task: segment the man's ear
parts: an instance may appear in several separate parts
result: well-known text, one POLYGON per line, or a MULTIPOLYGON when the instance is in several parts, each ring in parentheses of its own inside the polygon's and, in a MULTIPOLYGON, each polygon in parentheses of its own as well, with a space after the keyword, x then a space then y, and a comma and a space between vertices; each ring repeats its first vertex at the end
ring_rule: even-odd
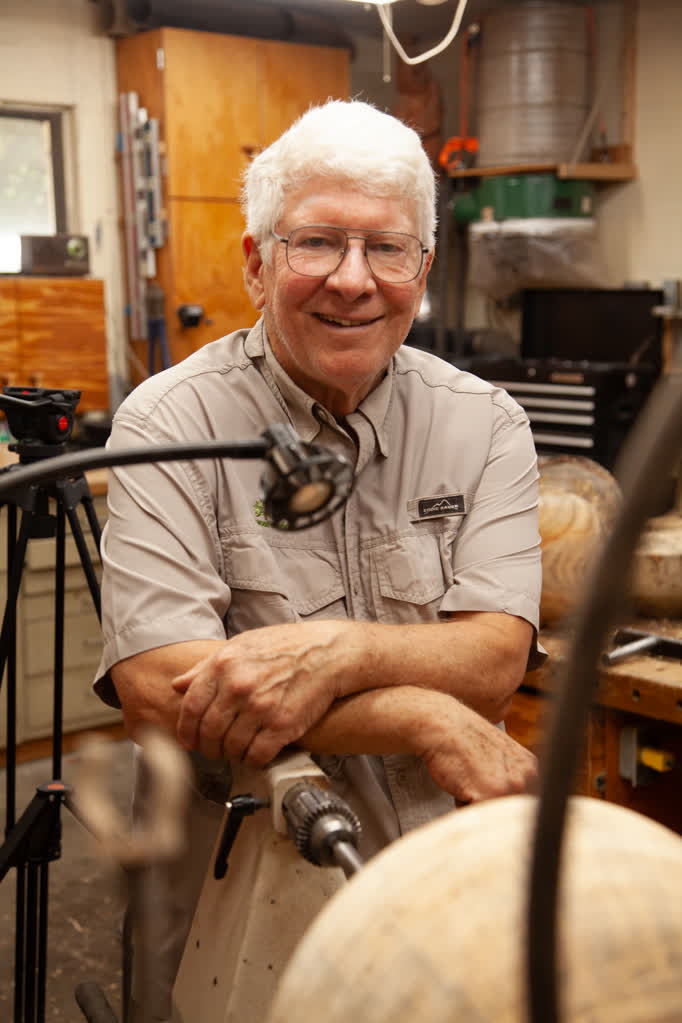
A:
POLYGON ((264 266, 259 247, 252 235, 245 233, 242 237, 242 249, 245 261, 244 272, 244 280, 247 293, 252 303, 257 310, 261 311, 265 303, 265 294, 263 282, 263 276, 264 266))
POLYGON ((419 312, 422 301, 426 288, 427 278, 433 262, 434 256, 434 252, 432 251, 426 254, 424 261, 424 265, 420 273, 419 286, 415 303, 415 310, 414 315, 416 316, 419 312))

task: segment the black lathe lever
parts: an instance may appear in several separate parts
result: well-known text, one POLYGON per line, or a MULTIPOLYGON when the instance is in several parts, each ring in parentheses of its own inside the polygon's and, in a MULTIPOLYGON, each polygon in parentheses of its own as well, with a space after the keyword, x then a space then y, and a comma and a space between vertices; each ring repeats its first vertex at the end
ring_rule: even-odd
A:
POLYGON ((228 811, 228 815, 216 857, 214 868, 214 879, 222 879, 227 872, 229 855, 244 817, 252 815, 256 810, 265 808, 269 805, 268 801, 259 799, 249 794, 236 796, 225 804, 228 811))

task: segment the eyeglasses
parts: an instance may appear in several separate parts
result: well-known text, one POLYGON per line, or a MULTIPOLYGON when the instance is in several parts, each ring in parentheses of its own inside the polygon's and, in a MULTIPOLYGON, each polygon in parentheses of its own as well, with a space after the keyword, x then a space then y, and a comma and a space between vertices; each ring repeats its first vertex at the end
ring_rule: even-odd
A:
POLYGON ((422 268, 424 256, 428 251, 417 237, 407 234, 383 231, 377 231, 359 235, 352 235, 342 228, 320 226, 305 226, 293 229, 286 238, 273 232, 274 237, 286 246, 286 257, 289 268, 299 274, 311 277, 325 277, 335 272, 343 261, 351 238, 358 238, 364 242, 364 254, 372 274, 378 279, 387 283, 406 283, 416 278, 422 268))

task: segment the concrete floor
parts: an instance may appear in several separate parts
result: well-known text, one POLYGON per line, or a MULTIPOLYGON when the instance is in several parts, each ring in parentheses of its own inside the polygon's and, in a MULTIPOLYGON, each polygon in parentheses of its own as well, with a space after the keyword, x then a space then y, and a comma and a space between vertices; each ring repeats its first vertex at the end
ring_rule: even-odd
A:
MULTIPOLYGON (((121 1020, 121 929, 125 899, 120 872, 103 857, 98 843, 68 809, 62 808, 61 858, 49 864, 49 874, 46 1006, 45 1019, 51 1023, 81 1023, 85 1018, 75 999, 75 987, 83 981, 93 981, 102 989, 117 1019, 121 1020)), ((15 914, 16 908, 16 870, 13 866, 0 883, 0 1020, 13 1019, 15 914)), ((115 742, 110 794, 114 804, 123 815, 127 816, 132 782, 132 745, 127 741, 115 742)), ((17 766, 16 815, 17 821, 35 795, 36 787, 52 779, 52 762, 49 758, 17 766)), ((64 755, 62 762, 62 780, 77 788, 78 753, 64 755)), ((0 803, 3 832, 6 824, 6 773, 3 769, 0 773, 0 803)))

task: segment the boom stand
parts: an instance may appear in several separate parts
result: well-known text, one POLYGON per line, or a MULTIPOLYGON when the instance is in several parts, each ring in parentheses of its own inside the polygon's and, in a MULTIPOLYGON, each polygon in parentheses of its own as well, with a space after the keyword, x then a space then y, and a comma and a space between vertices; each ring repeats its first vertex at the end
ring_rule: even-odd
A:
MULTIPOLYGON (((15 956, 14 1023, 43 1023, 45 1017, 48 905, 48 865, 61 856, 61 832, 60 811, 62 803, 75 813, 70 800, 70 787, 61 781, 62 733, 65 561, 65 523, 67 516, 97 614, 101 618, 99 586, 78 516, 77 507, 82 503, 98 552, 100 547, 101 533, 88 483, 81 474, 57 480, 47 486, 31 485, 1 503, 8 506, 7 566, 8 574, 6 603, 0 636, 0 686, 7 666, 7 805, 5 842, 0 849, 0 882, 12 866, 17 867, 15 956), (16 823, 16 608, 28 542, 32 538, 55 538, 55 600, 52 779, 38 787, 35 796, 16 823), (20 527, 17 534, 17 506, 22 510, 20 527), (56 514, 50 513, 49 498, 56 502, 56 514)), ((12 448, 20 454, 19 465, 60 454, 65 445, 18 443, 12 448)), ((10 472, 18 466, 9 466, 0 472, 10 472)))

